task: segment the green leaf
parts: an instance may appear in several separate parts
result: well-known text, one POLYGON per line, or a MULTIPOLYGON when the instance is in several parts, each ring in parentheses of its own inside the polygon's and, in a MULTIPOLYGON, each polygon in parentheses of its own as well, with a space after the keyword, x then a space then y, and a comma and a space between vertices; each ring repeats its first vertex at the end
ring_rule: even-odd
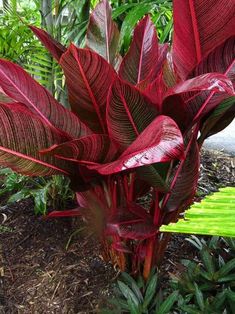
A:
POLYGON ((122 273, 122 276, 123 278, 129 286, 133 292, 134 292, 140 303, 143 302, 143 296, 137 284, 133 278, 127 273, 123 272, 125 273, 122 273))
POLYGON ((31 195, 31 191, 28 189, 23 189, 14 194, 10 196, 9 200, 8 198, 8 203, 18 202, 25 199, 30 197, 31 195))
POLYGON ((34 198, 34 202, 35 204, 34 209, 36 214, 41 214, 45 215, 47 211, 47 202, 48 190, 49 184, 46 185, 46 186, 41 189, 34 190, 32 193, 32 195, 34 198))
POLYGON ((146 310, 147 310, 149 305, 151 302, 153 298, 156 293, 157 283, 157 278, 158 280, 156 273, 151 277, 151 279, 148 284, 144 298, 143 309, 146 310))
POLYGON ((155 313, 156 314, 168 314, 170 311, 172 307, 176 301, 178 297, 179 294, 178 291, 173 292, 163 303, 162 303, 160 307, 155 313))
POLYGON ((205 307, 204 302, 203 295, 198 286, 195 282, 194 284, 195 290, 195 296, 198 304, 201 310, 203 311, 205 307))
POLYGON ((118 281, 118 286, 121 292, 127 300, 129 307, 130 305, 130 310, 137 311, 134 313, 138 313, 139 304, 139 300, 138 299, 131 289, 124 283, 120 281, 118 281))
POLYGON ((235 215, 235 187, 227 187, 221 189, 217 192, 213 194, 208 196, 203 200, 199 203, 194 203, 188 211, 186 211, 184 219, 180 219, 177 223, 173 223, 166 226, 165 225, 160 228, 160 231, 166 232, 188 233, 192 234, 213 235, 231 237, 235 237, 235 223, 234 219, 230 219, 235 215))
POLYGON ((220 277, 223 277, 229 274, 231 271, 232 270, 235 268, 235 258, 233 258, 233 259, 229 261, 216 273, 220 279, 221 280, 222 278, 220 277))

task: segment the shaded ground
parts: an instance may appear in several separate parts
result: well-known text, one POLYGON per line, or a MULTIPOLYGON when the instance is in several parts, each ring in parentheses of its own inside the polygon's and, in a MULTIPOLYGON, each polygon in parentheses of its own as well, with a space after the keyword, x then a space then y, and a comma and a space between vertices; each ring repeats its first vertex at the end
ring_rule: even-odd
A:
MULTIPOLYGON (((68 249, 66 250, 70 235, 76 230, 83 228, 82 222, 76 227, 67 219, 44 220, 34 215, 30 201, 26 201, 11 207, 3 207, 0 211, 7 216, 7 220, 3 225, 11 230, 0 233, 0 313, 7 313, 11 314, 18 313, 28 314, 35 313, 65 314, 80 313, 96 313, 100 305, 110 296, 111 286, 117 275, 111 266, 106 264, 99 254, 99 245, 86 230, 81 231, 73 237, 68 249)), ((235 171, 235 159, 222 153, 204 151, 202 161, 199 184, 198 197, 202 196, 216 190, 219 186, 234 185, 235 171)), ((194 253, 191 246, 184 240, 185 236, 174 236, 169 246, 164 264, 164 271, 168 273, 181 271, 179 262, 181 258, 193 257, 194 253)), ((2 214, 0 224, 3 218, 2 214)))

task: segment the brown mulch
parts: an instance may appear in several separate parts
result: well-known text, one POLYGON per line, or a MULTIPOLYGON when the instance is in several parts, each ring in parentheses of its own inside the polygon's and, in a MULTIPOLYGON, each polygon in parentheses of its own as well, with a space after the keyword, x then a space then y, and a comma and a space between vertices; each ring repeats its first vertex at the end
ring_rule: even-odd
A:
MULTIPOLYGON (((7 219, 3 226, 8 227, 9 231, 0 229, 0 313, 12 314, 17 313, 23 314, 46 313, 54 314, 91 313, 97 313, 100 306, 110 297, 112 285, 115 281, 117 273, 111 265, 105 263, 100 255, 99 244, 84 226, 82 221, 77 225, 72 224, 70 219, 61 219, 46 220, 34 215, 32 203, 28 200, 17 204, 0 208, 0 213, 5 214, 7 219), (73 232, 77 233, 72 238, 68 246, 68 242, 73 232)), ((217 190, 219 186, 234 185, 235 171, 235 158, 220 152, 213 152, 203 151, 201 175, 199 182, 198 197, 201 197, 213 191, 217 190)), ((184 240, 185 236, 178 235, 173 237, 167 251, 163 270, 169 273, 180 269, 179 259, 193 257, 194 253, 191 246, 184 240)), ((4 217, 0 214, 0 226, 4 217)))

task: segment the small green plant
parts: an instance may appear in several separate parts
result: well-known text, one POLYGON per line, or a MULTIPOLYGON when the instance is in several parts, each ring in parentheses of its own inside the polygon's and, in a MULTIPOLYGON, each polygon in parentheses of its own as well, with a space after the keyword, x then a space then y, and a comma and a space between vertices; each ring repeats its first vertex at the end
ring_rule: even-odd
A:
POLYGON ((128 313, 135 314, 166 314, 170 311, 177 300, 178 296, 178 291, 174 291, 173 293, 163 292, 159 287, 159 279, 158 275, 154 269, 153 269, 146 283, 142 276, 138 277, 137 281, 131 277, 128 273, 122 273, 121 278, 117 283, 116 293, 115 294, 117 297, 109 302, 113 305, 114 309, 104 310, 100 312, 103 314, 107 313, 112 314, 128 313))
POLYGON ((218 237, 213 237, 208 243, 204 240, 194 236, 189 240, 199 251, 199 257, 200 261, 183 260, 182 262, 185 267, 185 272, 178 277, 174 276, 173 279, 173 288, 179 290, 180 295, 178 299, 178 303, 179 313, 198 314, 211 314, 234 313, 235 307, 235 258, 229 252, 234 252, 234 240, 222 239, 218 237))
POLYGON ((68 205, 74 198, 74 194, 71 190, 69 186, 70 182, 68 178, 61 176, 55 175, 50 178, 42 178, 44 177, 33 178, 25 176, 18 174, 7 168, 0 170, 0 175, 4 176, 3 179, 2 188, 0 192, 0 196, 8 195, 11 194, 11 196, 7 198, 7 202, 10 203, 18 202, 28 198, 32 197, 34 201, 34 209, 36 214, 46 214, 49 207, 56 209, 65 209, 68 205))

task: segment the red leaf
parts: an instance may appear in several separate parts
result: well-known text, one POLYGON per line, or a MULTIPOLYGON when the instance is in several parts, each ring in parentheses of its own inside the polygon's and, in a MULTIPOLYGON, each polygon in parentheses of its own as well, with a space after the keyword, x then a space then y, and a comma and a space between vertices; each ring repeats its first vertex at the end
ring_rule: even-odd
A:
POLYGON ((70 104, 73 112, 77 114, 82 121, 86 124, 94 131, 101 133, 106 133, 106 122, 105 117, 107 94, 114 78, 116 74, 112 68, 104 59, 94 52, 84 49, 79 49, 72 44, 61 58, 60 63, 64 71, 68 88, 70 104))
POLYGON ((55 143, 59 143, 65 139, 52 129, 41 119, 27 109, 24 105, 17 103, 12 104, 0 104, 0 120, 1 124, 0 133, 0 164, 6 167, 9 167, 18 172, 26 175, 35 176, 47 176, 57 174, 63 174, 67 175, 72 172, 76 172, 76 167, 72 168, 63 161, 56 160, 54 157, 42 156, 39 154, 38 150, 48 147, 55 143))
POLYGON ((162 73, 164 64, 167 62, 167 57, 169 48, 169 44, 159 44, 158 47, 158 60, 156 64, 152 66, 152 69, 147 77, 138 84, 137 85, 137 86, 140 90, 145 91, 149 88, 149 85, 155 81, 161 74, 162 73))
POLYGON ((122 171, 159 162, 166 162, 175 159, 180 159, 184 157, 184 149, 182 136, 177 126, 173 120, 165 116, 158 116, 137 138, 123 153, 116 161, 102 165, 95 165, 87 166, 91 169, 94 169, 103 175, 112 174, 122 171))
POLYGON ((122 242, 116 242, 112 243, 112 248, 120 252, 131 254, 132 254, 132 251, 122 242))
POLYGON ((162 113, 169 116, 176 121, 181 130, 185 131, 187 127, 191 125, 193 120, 196 116, 199 110, 204 106, 206 108, 203 110, 211 110, 211 105, 208 109, 209 104, 208 103, 211 97, 211 93, 216 93, 216 95, 222 95, 222 97, 227 97, 234 94, 233 88, 230 80, 225 76, 221 74, 217 73, 208 73, 183 82, 178 84, 167 92, 165 96, 162 107, 162 113), (210 95, 201 93, 203 91, 207 91, 210 95))
POLYGON ((62 44, 58 42, 49 34, 46 31, 31 25, 30 28, 37 37, 46 48, 57 61, 59 61, 62 54, 66 51, 66 47, 62 45, 62 44))
POLYGON ((53 211, 50 213, 45 217, 46 219, 50 218, 65 217, 70 217, 81 216, 83 215, 81 211, 81 207, 80 207, 70 210, 57 211, 53 211))
POLYGON ((146 15, 138 24, 135 29, 133 39, 130 48, 128 52, 124 58, 120 66, 119 73, 120 77, 134 85, 138 84, 141 81, 146 79, 152 70, 158 62, 158 42, 156 30, 154 25, 151 21, 150 17, 146 15))
POLYGON ((150 223, 138 222, 137 223, 125 224, 108 224, 106 230, 107 234, 113 235, 118 234, 120 238, 121 237, 126 239, 139 240, 143 240, 151 237, 158 233, 158 229, 154 225, 150 223))
POLYGON ((114 82, 110 91, 107 102, 107 122, 110 138, 120 145, 121 149, 129 146, 137 137, 154 119, 158 114, 157 110, 149 99, 142 93, 136 88, 121 80, 118 77, 114 82))
POLYGON ((207 0, 206 2, 203 0, 175 0, 173 8, 174 20, 173 56, 177 69, 181 77, 185 79, 194 67, 211 51, 223 42, 229 37, 234 34, 235 26, 235 13, 234 0, 207 0))
POLYGON ((115 210, 116 214, 110 217, 108 221, 106 230, 107 234, 113 235, 117 234, 121 237, 135 240, 140 239, 145 239, 157 233, 156 227, 151 223, 151 217, 144 208, 137 204, 131 202, 127 207, 118 208, 115 210))
POLYGON ((198 179, 199 172, 200 160, 198 145, 196 140, 193 140, 188 154, 186 158, 183 162, 182 168, 178 175, 173 188, 171 192, 170 196, 166 204, 162 210, 165 212, 172 212, 177 210, 184 209, 191 204, 196 191, 198 179))
POLYGON ((52 146, 52 147, 40 152, 47 155, 55 156, 62 159, 88 164, 88 165, 93 162, 98 163, 102 163, 109 162, 113 160, 117 154, 117 150, 115 144, 111 143, 109 137, 106 135, 94 134, 89 136, 80 138, 80 139, 67 142, 57 145, 52 146))
POLYGON ((33 112, 37 114, 48 126, 54 128, 56 132, 62 134, 68 138, 77 138, 83 135, 87 135, 91 132, 77 117, 55 100, 47 90, 39 84, 26 72, 19 66, 1 58, 0 63, 0 86, 7 95, 15 100, 24 104, 33 112))
POLYGON ((102 0, 95 8, 90 16, 87 32, 86 43, 86 47, 93 50, 106 59, 109 63, 114 64, 117 53, 119 40, 119 32, 116 23, 112 21, 112 10, 110 5, 107 0, 102 0))

